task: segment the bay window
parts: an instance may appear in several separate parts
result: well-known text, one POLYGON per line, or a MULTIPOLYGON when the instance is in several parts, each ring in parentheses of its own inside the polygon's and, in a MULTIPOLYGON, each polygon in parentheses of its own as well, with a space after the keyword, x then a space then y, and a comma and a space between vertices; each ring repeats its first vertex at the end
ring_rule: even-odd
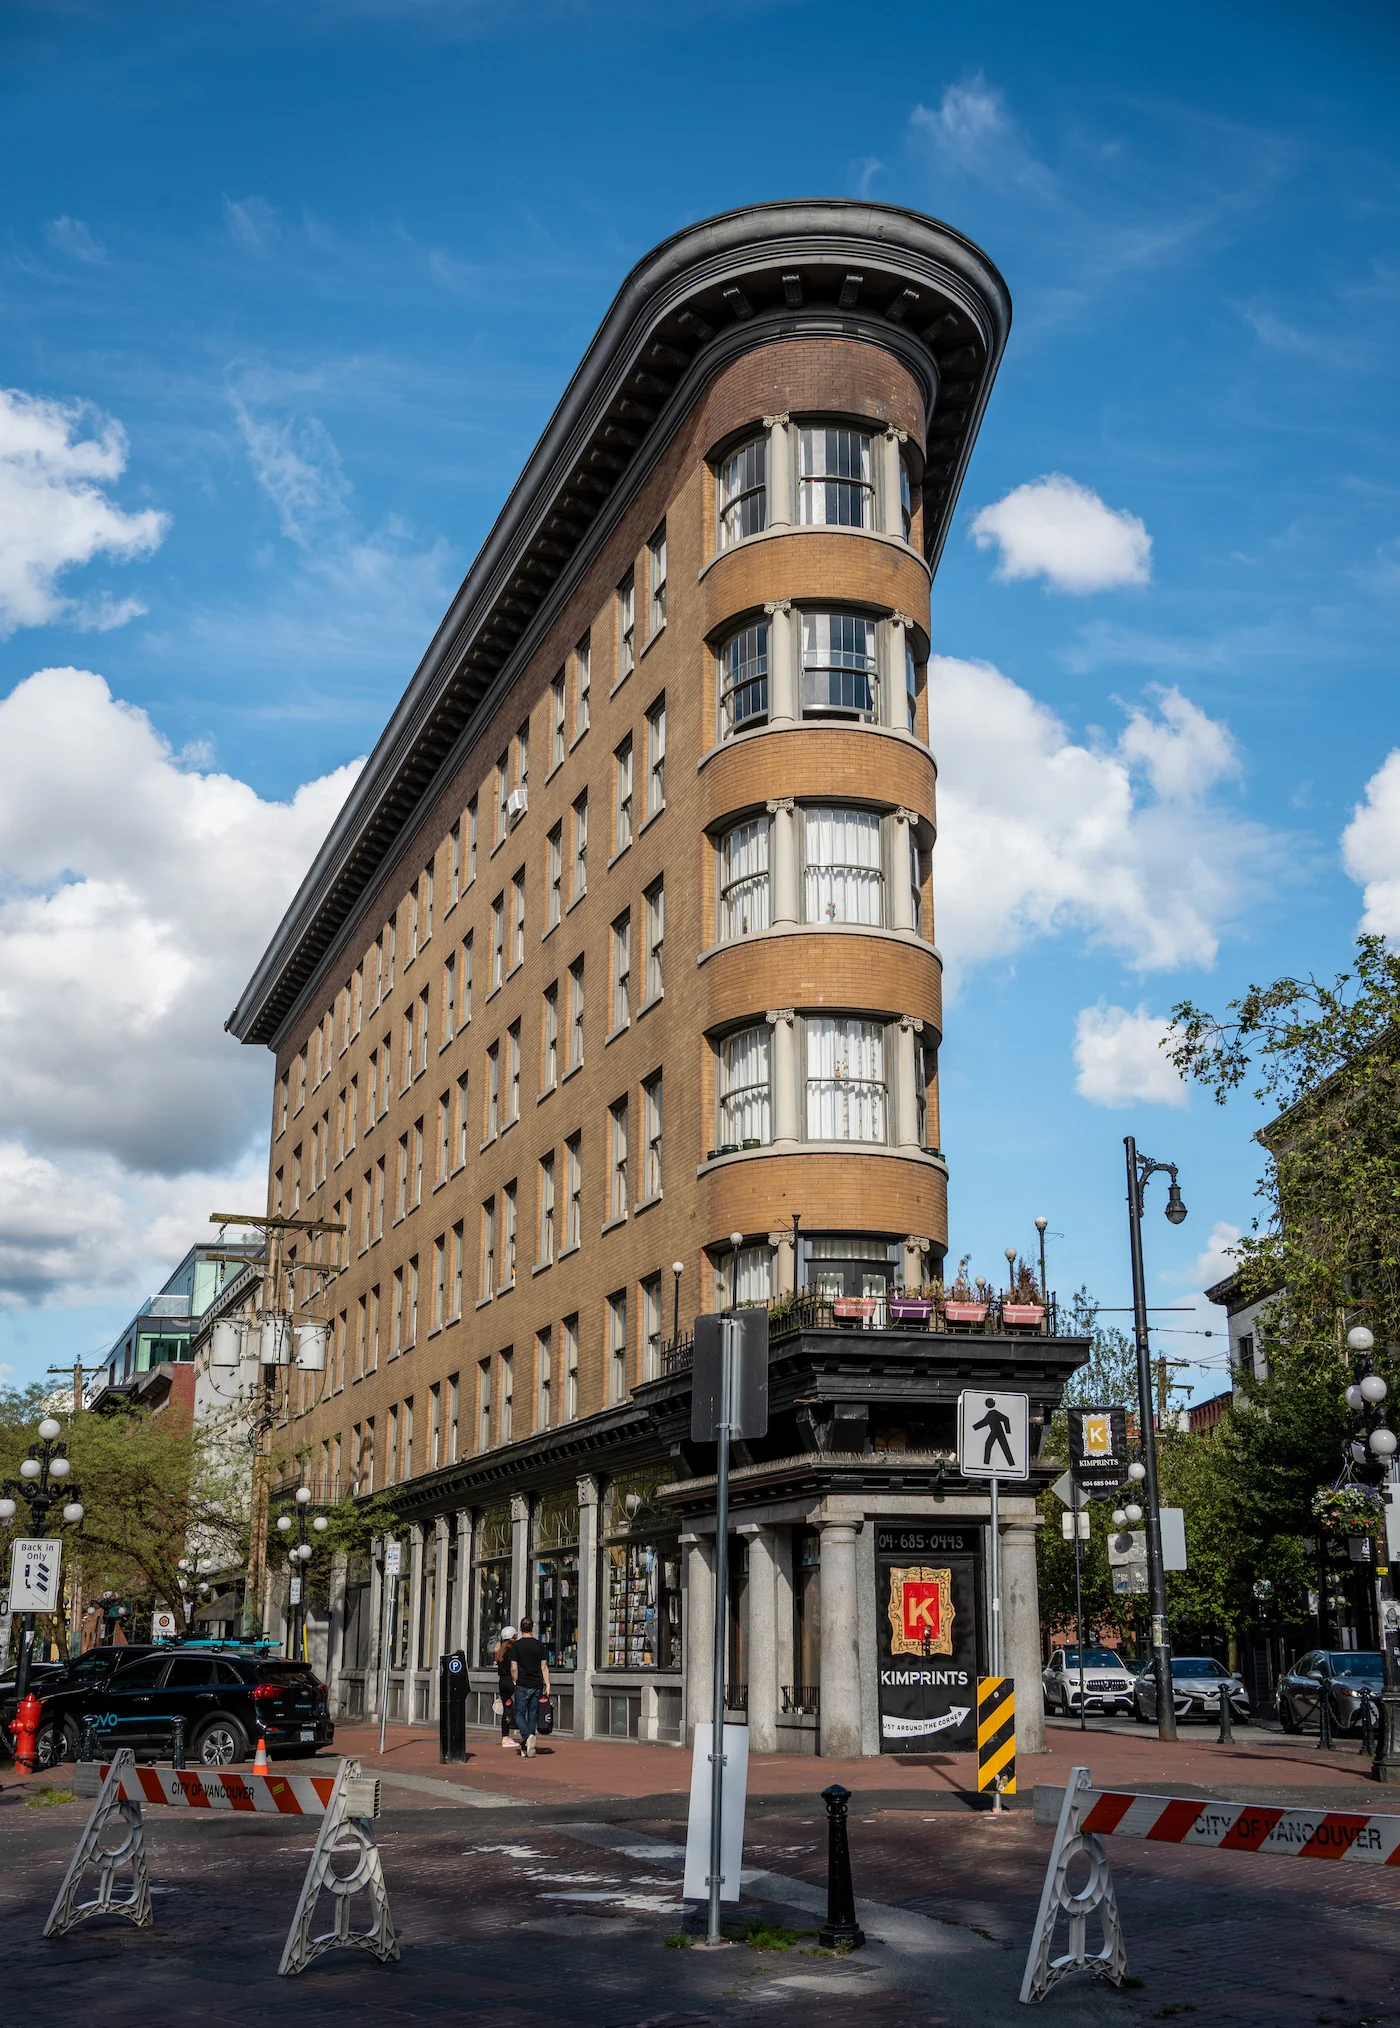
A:
POLYGON ((798 433, 798 517, 801 524, 862 528, 875 526, 872 438, 868 433, 851 428, 815 426, 801 428, 798 433))
POLYGON ((768 521, 767 500, 767 438, 765 434, 755 438, 737 448, 721 461, 717 474, 719 545, 722 550, 765 529, 768 521))
POLYGON ((767 716, 769 705, 769 627, 766 620, 744 628, 727 642, 721 652, 721 692, 720 711, 722 734, 726 738, 767 716))
POLYGON ((769 861, 769 818, 765 815, 739 824, 722 836, 720 847, 720 936, 722 941, 732 941, 768 928, 771 920, 769 861))
POLYGON ((873 720, 877 717, 877 635, 874 621, 849 613, 808 611, 802 614, 802 711, 804 716, 841 715, 873 720))
POLYGON ((881 822, 878 813, 841 807, 817 806, 804 810, 804 919, 808 924, 833 923, 879 926, 883 920, 881 822))
POLYGON ((766 1145, 772 1141, 771 1060, 771 1031, 765 1021, 725 1037, 719 1049, 719 1145, 741 1147, 746 1143, 766 1145))
POLYGON ((882 1144, 886 1139, 885 1039, 882 1023, 850 1017, 811 1017, 806 1020, 806 1129, 808 1141, 855 1141, 882 1144))

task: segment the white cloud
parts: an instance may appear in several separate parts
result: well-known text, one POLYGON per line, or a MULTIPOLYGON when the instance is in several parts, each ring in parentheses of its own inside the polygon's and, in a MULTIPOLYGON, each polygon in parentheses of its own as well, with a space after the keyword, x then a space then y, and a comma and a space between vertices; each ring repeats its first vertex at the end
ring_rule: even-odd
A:
POLYGON ((1051 473, 1014 489, 1000 501, 980 510, 969 531, 980 550, 996 545, 1000 552, 995 575, 1005 582, 1043 576, 1050 588, 1077 596, 1150 582, 1152 541, 1142 521, 1127 510, 1110 509, 1096 493, 1063 474, 1051 473))
POLYGON ((91 264, 101 264, 107 260, 106 252, 84 221, 65 216, 52 220, 46 229, 47 240, 55 250, 75 259, 91 264))
POLYGON ((304 550, 309 549, 314 538, 328 527, 342 521, 348 510, 350 491, 334 442, 318 418, 303 416, 284 421, 261 419, 252 414, 240 395, 233 395, 235 413, 259 484, 277 508, 284 534, 304 550))
POLYGON ((968 81, 947 86, 936 109, 917 104, 910 116, 910 129, 915 141, 930 152, 938 168, 951 177, 971 177, 995 189, 1019 191, 1045 197, 1054 192, 1054 178, 1032 152, 1001 91, 979 72, 968 81))
MULTIPOLYGON (((227 1038, 222 1023, 346 795, 358 763, 303 786, 289 803, 265 802, 243 781, 183 766, 142 712, 113 698, 101 676, 75 669, 48 669, 28 678, 0 703, 0 1113, 11 1148, 0 1167, 0 1260, 12 1297, 97 1277, 88 1255, 110 1247, 113 1279, 146 1257, 154 1221, 210 1195, 188 1181, 246 1171, 248 1146, 266 1129, 268 1058, 227 1038), (68 1205, 59 1239, 46 1238, 43 1207, 51 1197, 68 1205)), ((195 1230, 171 1244, 178 1258, 195 1230)))
POLYGON ((1162 1045, 1172 1032, 1170 1025, 1140 1004, 1136 1010, 1102 1004, 1082 1009, 1077 1017, 1074 1055, 1077 1068, 1076 1088, 1081 1097, 1097 1105, 1118 1109, 1140 1102, 1178 1106, 1187 1104, 1187 1088, 1162 1045))
POLYGON ((930 719, 939 766, 939 841, 934 873, 939 939, 954 979, 960 968, 1010 955, 1036 937, 1073 931, 1121 953, 1141 972, 1214 961, 1222 929, 1243 911, 1276 853, 1269 833, 1232 813, 1214 793, 1238 768, 1232 737, 1175 689, 1153 692, 1151 706, 1135 708, 1115 745, 1077 744, 1057 716, 990 664, 935 656, 929 663, 930 719))
MULTIPOLYGON (((1242 1237, 1242 1228, 1224 1220, 1217 1220, 1212 1227, 1204 1247, 1195 1260, 1183 1268, 1163 1273, 1162 1279, 1177 1282, 1183 1286, 1203 1291, 1231 1274, 1238 1265, 1232 1251, 1242 1237)), ((1223 1326, 1224 1320, 1217 1311, 1217 1317, 1223 1326)))
POLYGON ((1400 749, 1394 749, 1366 785, 1364 801, 1356 807, 1341 839, 1343 862, 1350 877, 1364 888, 1363 930, 1400 941, 1400 749))
POLYGON ((111 503, 104 490, 118 480, 126 464, 126 438, 114 420, 94 418, 92 434, 82 434, 90 418, 84 407, 39 399, 17 390, 0 389, 0 639, 22 626, 37 626, 65 617, 99 629, 123 623, 144 609, 134 600, 86 605, 66 598, 57 587, 62 572, 104 554, 126 562, 151 553, 164 537, 169 517, 150 508, 128 514, 111 503))

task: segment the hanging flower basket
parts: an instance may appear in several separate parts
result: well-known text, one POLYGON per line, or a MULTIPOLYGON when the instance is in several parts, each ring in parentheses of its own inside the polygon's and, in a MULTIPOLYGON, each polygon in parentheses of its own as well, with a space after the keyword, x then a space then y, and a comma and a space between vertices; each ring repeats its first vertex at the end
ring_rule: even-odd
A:
POLYGON ((1312 1512, 1318 1518, 1325 1533, 1335 1537, 1372 1534, 1378 1529, 1383 1513, 1383 1501, 1377 1489, 1349 1483, 1319 1490, 1312 1501, 1312 1512))

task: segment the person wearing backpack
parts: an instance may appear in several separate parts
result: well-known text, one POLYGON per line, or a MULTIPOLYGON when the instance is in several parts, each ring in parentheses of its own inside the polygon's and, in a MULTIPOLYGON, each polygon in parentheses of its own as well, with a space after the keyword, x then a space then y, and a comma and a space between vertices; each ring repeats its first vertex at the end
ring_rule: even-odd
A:
POLYGON ((521 1755, 534 1758, 540 1699, 550 1694, 550 1680, 546 1649, 534 1636, 532 1619, 525 1617, 520 1622, 520 1633, 511 1651, 510 1665, 514 1686, 513 1702, 516 1728, 521 1738, 521 1755))
POLYGON ((512 1649, 517 1637, 515 1628, 509 1625, 503 1628, 493 1654, 498 1677, 498 1691, 493 1708, 501 1715, 501 1748, 510 1749, 516 1745, 511 1736, 514 1726, 513 1706, 514 1684, 511 1661, 512 1649))

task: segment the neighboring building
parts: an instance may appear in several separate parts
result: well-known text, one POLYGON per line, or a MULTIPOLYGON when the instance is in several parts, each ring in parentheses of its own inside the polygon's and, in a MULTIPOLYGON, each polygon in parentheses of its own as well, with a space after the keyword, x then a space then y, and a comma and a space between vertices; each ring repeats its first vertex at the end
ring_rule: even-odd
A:
MULTIPOLYGON (((104 1409, 125 1401, 161 1399, 168 1394, 174 1378, 164 1370, 193 1361, 193 1339, 201 1320, 221 1290, 239 1271, 236 1256, 260 1254, 260 1241, 240 1246, 195 1245, 187 1254, 156 1295, 149 1296, 119 1336, 88 1390, 87 1407, 104 1409)), ((184 1398, 186 1382, 176 1382, 184 1398)), ((192 1387, 187 1396, 193 1404, 192 1387)))
POLYGON ((1189 1407, 1185 1412, 1186 1429, 1192 1434, 1205 1433, 1217 1427, 1223 1419, 1225 1412, 1234 1402, 1234 1390, 1229 1389, 1189 1407))
POLYGON ((1265 1341, 1269 1309, 1276 1296, 1276 1291, 1260 1298, 1248 1297, 1242 1291, 1240 1274, 1236 1271, 1204 1291, 1206 1298, 1226 1311, 1229 1346, 1229 1370, 1235 1381, 1233 1392, 1239 1394, 1239 1375, 1267 1378, 1268 1367, 1265 1341))
MULTIPOLYGON (((730 1674, 759 1748, 879 1751, 882 1717, 890 1612, 877 1590, 936 1554, 958 1600, 957 1654, 978 1667, 987 1499, 950 1468, 953 1406, 963 1384, 1025 1386, 1041 1431, 1085 1344, 1013 1333, 942 1336, 895 1322, 889 1299, 937 1279, 947 1247, 946 1170, 937 1121, 942 966, 933 941, 935 788, 925 683, 931 581, 1010 324, 1006 286, 975 246, 929 218, 864 202, 759 205, 687 228, 629 275, 228 1024, 277 1057, 268 1211, 344 1222, 336 1279, 300 1289, 331 1329, 326 1373, 287 1375, 279 1448, 299 1450, 318 1499, 393 1487, 411 1542, 388 1659, 390 1717, 429 1718, 439 1652, 465 1647, 487 1712, 489 1647, 503 1622, 533 1612, 554 1652, 561 1729, 682 1741, 708 1708, 714 1524, 713 1455, 689 1444, 690 1325, 697 1312, 773 1302, 772 1431, 741 1455, 734 1482, 736 1628, 730 1674)), ((1040 1723, 1033 1502, 1004 1499, 1008 1659, 1020 1679, 1026 1744, 1040 1723)), ((375 1708, 383 1602, 376 1568, 347 1574, 340 1656, 344 1710, 375 1708)))

